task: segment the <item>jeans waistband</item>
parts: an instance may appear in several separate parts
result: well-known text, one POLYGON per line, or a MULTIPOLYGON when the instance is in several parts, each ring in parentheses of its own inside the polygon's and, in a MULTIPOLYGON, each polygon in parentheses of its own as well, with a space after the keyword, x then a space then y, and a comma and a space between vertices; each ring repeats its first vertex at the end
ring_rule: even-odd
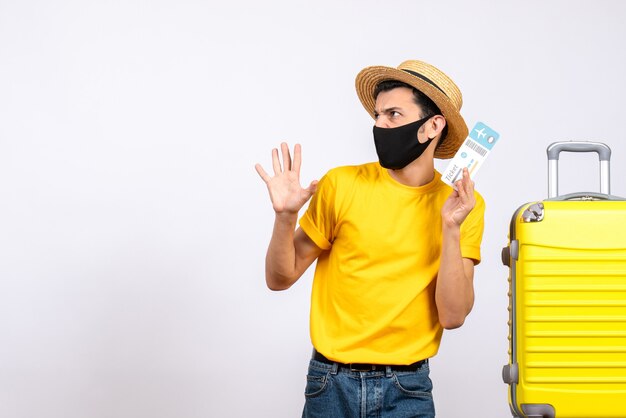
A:
POLYGON ((416 362, 409 365, 389 365, 365 363, 341 363, 330 360, 314 349, 312 359, 329 365, 337 364, 338 367, 350 369, 352 371, 358 371, 363 372, 381 370, 386 370, 388 366, 392 371, 405 372, 415 372, 428 362, 427 359, 416 362))

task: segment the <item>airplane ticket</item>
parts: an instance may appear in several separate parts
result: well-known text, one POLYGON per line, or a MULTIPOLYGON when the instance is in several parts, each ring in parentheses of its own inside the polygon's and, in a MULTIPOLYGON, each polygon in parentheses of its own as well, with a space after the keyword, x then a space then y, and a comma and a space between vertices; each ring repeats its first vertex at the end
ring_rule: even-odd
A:
POLYGON ((463 168, 467 167, 471 178, 475 178, 473 177, 487 157, 499 138, 499 134, 482 122, 478 122, 470 132, 466 140, 461 146, 442 175, 442 180, 447 184, 455 188, 454 183, 461 179, 463 175, 463 168))

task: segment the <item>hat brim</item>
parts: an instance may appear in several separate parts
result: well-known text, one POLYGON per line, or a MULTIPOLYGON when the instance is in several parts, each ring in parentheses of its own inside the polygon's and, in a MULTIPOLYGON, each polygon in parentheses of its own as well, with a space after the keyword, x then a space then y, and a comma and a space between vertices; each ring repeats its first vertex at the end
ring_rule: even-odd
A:
POLYGON ((374 92, 377 85, 381 82, 387 80, 397 80, 412 86, 426 95, 438 106, 446 120, 448 128, 448 133, 442 144, 435 150, 434 157, 441 159, 452 158, 468 135, 468 128, 462 116, 443 92, 428 82, 406 72, 395 68, 382 66, 372 66, 364 69, 357 75, 355 83, 358 97, 368 113, 374 118, 375 101, 374 92))

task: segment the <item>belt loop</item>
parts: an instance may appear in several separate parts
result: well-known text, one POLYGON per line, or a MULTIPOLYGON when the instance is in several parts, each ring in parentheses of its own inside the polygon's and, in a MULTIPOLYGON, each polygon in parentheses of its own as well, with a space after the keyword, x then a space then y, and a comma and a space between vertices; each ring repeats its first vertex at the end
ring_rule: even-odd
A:
POLYGON ((337 375, 339 366, 337 362, 333 362, 331 372, 332 375, 337 375))
POLYGON ((388 378, 392 377, 393 373, 392 368, 391 366, 386 366, 385 369, 385 376, 388 378))

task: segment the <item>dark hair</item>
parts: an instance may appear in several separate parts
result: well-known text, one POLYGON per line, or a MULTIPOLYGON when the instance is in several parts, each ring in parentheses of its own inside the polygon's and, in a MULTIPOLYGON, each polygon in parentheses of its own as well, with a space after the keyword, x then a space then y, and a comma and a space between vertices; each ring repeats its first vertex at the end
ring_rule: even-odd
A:
MULTIPOLYGON (((441 115, 443 116, 441 111, 435 103, 426 95, 414 87, 406 83, 396 80, 385 80, 376 85, 373 95, 374 101, 380 93, 402 87, 411 89, 413 93, 414 102, 422 111, 422 117, 425 118, 437 115, 441 115)), ((438 141, 437 148, 442 144, 448 132, 448 127, 447 123, 442 132, 440 141, 438 141)))

